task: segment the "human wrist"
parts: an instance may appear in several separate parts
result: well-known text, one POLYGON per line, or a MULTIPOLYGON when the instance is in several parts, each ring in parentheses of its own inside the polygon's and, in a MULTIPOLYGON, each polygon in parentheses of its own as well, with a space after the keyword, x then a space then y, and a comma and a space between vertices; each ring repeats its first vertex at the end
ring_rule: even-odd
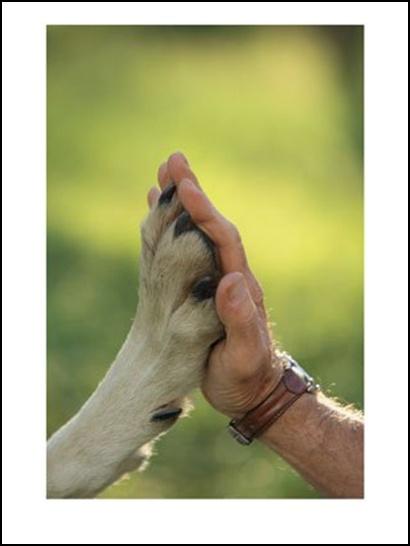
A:
POLYGON ((305 393, 313 393, 319 388, 315 382, 300 365, 287 354, 283 353, 280 361, 282 365, 280 377, 273 387, 267 394, 260 398, 260 402, 255 405, 242 415, 234 418, 230 421, 229 430, 233 437, 240 443, 248 445, 256 438, 260 436, 286 413, 297 400, 305 393))
POLYGON ((278 420, 273 423, 262 433, 258 439, 272 448, 280 452, 288 449, 294 444, 296 445, 305 440, 309 437, 311 441, 311 433, 313 429, 311 426, 313 416, 317 416, 323 397, 322 393, 319 391, 314 393, 304 392, 278 420))
POLYGON ((221 409, 222 413, 231 419, 238 419, 242 417, 261 403, 272 391, 279 382, 283 374, 284 364, 278 353, 274 352, 266 361, 246 382, 232 382, 232 387, 233 393, 231 402, 227 396, 226 402, 221 409))

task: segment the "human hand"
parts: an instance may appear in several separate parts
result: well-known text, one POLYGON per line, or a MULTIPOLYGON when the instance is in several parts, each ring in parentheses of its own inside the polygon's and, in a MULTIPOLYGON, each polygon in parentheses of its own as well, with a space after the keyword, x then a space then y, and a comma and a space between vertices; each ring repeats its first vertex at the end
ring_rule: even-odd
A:
MULTIPOLYGON (((216 344, 210 356, 202 388, 204 395, 214 408, 230 417, 238 417, 254 407, 271 391, 278 381, 282 371, 280 360, 272 339, 264 306, 262 289, 249 268, 245 252, 237 228, 217 211, 200 187, 197 179, 184 156, 180 153, 174 153, 159 167, 158 180, 162 189, 172 182, 176 183, 179 199, 194 221, 214 242, 218 250, 223 276, 218 286, 215 297, 217 313, 225 328, 226 338, 216 344)), ((160 193, 158 188, 152 188, 147 196, 151 207, 157 200, 160 193)))

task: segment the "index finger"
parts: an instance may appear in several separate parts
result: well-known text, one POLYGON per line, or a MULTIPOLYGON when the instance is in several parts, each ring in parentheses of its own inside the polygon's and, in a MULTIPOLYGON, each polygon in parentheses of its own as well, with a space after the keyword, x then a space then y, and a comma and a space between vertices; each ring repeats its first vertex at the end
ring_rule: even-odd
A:
POLYGON ((168 160, 160 165, 157 176, 159 184, 162 190, 169 184, 173 182, 177 184, 183 179, 187 178, 193 181, 199 187, 199 183, 193 171, 190 169, 188 161, 184 155, 180 152, 175 152, 169 156, 168 160))
POLYGON ((222 268, 224 273, 229 273, 237 271, 242 272, 245 276, 252 296, 256 304, 260 305, 263 299, 261 287, 251 272, 249 268, 246 256, 239 233, 235 226, 224 217, 213 205, 205 194, 189 179, 183 179, 178 185, 177 189, 179 198, 185 208, 190 214, 193 220, 212 240, 215 244, 219 252, 222 268))

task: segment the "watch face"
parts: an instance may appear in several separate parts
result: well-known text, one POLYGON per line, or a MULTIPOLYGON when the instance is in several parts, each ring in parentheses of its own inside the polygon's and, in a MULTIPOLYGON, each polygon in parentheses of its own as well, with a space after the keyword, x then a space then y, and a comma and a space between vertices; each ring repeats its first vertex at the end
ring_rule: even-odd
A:
POLYGON ((297 361, 293 359, 290 355, 286 354, 287 359, 289 368, 291 368, 293 372, 297 374, 304 383, 306 387, 307 392, 312 392, 318 389, 319 387, 314 380, 297 361))

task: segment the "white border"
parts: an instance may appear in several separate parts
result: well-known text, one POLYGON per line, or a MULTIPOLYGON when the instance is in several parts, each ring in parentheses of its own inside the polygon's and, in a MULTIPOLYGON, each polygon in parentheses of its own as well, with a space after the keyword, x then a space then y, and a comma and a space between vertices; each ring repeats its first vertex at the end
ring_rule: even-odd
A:
POLYGON ((3 333, 5 340, 3 352, 3 486, 4 542, 9 544, 96 543, 108 544, 271 543, 295 544, 356 543, 403 544, 407 542, 407 237, 407 9, 407 2, 343 3, 162 3, 16 2, 3 4, 3 151, 5 158, 3 170, 3 333), (48 501, 44 500, 45 368, 45 24, 366 24, 366 410, 367 414, 366 501, 118 501, 48 501))

